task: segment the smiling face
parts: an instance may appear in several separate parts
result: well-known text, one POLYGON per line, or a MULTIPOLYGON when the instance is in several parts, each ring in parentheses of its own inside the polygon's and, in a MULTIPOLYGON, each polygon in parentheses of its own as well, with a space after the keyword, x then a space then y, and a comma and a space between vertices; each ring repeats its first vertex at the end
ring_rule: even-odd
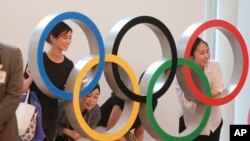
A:
POLYGON ((205 42, 200 42, 197 46, 195 50, 194 51, 193 56, 190 57, 193 59, 203 70, 204 68, 208 63, 210 56, 209 49, 207 45, 208 44, 203 43, 205 42))
POLYGON ((67 51, 69 46, 71 42, 72 36, 73 31, 72 31, 71 27, 69 27, 66 23, 62 22, 59 22, 58 24, 54 26, 52 30, 50 32, 46 40, 47 43, 51 44, 52 48, 59 51, 67 51))
POLYGON ((72 32, 70 31, 66 32, 66 31, 62 33, 56 38, 52 35, 50 35, 51 37, 50 36, 52 46, 58 49, 58 50, 67 51, 72 39, 72 32))
POLYGON ((80 99, 80 105, 82 110, 84 109, 91 110, 97 103, 99 98, 100 92, 98 88, 95 88, 93 91, 84 97, 80 99))

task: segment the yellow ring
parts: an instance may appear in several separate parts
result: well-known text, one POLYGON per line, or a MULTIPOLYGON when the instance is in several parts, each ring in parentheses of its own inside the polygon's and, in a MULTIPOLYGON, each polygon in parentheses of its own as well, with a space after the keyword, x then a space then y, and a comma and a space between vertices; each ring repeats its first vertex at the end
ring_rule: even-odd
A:
MULTIPOLYGON (((83 78, 84 78, 89 70, 93 67, 98 64, 99 58, 99 56, 96 56, 88 62, 80 72, 77 78, 74 86, 73 95, 73 109, 79 125, 80 125, 83 131, 84 132, 91 138, 95 140, 114 140, 118 139, 123 136, 129 131, 133 124, 138 114, 140 104, 137 102, 133 102, 133 107, 130 114, 129 114, 125 116, 129 116, 127 123, 127 124, 122 127, 120 127, 118 131, 114 128, 112 128, 106 132, 102 133, 97 132, 89 127, 88 125, 82 116, 79 104, 80 89, 83 78)), ((121 66, 128 75, 132 83, 133 88, 135 93, 138 94, 140 93, 140 87, 136 78, 135 74, 129 65, 129 64, 119 57, 115 55, 110 54, 106 54, 105 57, 105 62, 111 62, 121 66)), ((125 101, 125 107, 127 102, 129 102, 130 101, 125 101)), ((123 113, 122 116, 124 115, 123 113)))

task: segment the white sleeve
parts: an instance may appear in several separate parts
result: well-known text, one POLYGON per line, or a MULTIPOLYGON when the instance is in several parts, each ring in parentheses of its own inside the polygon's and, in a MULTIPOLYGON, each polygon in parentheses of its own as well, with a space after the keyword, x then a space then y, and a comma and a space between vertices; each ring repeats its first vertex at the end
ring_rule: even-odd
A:
POLYGON ((211 80, 213 80, 211 84, 211 88, 218 90, 220 92, 222 92, 224 89, 224 85, 222 72, 220 66, 221 65, 217 62, 214 62, 212 71, 213 71, 212 73, 213 77, 212 75, 213 79, 211 80))
POLYGON ((187 99, 184 95, 184 93, 180 87, 177 81, 175 79, 175 84, 177 96, 179 102, 183 111, 183 112, 187 112, 192 113, 194 114, 196 110, 197 103, 194 102, 187 99))

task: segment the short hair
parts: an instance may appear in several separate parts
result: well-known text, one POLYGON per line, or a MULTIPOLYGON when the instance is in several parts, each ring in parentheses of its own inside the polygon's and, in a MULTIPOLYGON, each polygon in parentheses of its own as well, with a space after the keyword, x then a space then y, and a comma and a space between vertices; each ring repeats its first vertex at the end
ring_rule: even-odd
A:
POLYGON ((46 39, 46 42, 50 44, 51 44, 50 35, 54 36, 55 38, 60 37, 58 36, 62 33, 67 33, 71 31, 72 33, 72 28, 65 23, 63 22, 59 22, 58 24, 54 26, 52 30, 50 32, 46 39))
POLYGON ((96 89, 98 89, 100 93, 101 89, 100 91, 100 86, 97 82, 97 84, 91 91, 91 92, 95 90, 96 89))

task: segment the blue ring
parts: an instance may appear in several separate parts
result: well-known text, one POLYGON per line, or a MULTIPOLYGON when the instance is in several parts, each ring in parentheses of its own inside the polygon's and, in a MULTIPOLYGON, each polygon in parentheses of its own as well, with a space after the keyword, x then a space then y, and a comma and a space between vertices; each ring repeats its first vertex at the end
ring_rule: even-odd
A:
POLYGON ((102 72, 104 68, 105 58, 104 44, 102 38, 102 37, 97 27, 94 23, 94 22, 84 15, 80 13, 74 12, 67 12, 59 14, 50 21, 49 22, 44 29, 42 33, 39 41, 37 53, 37 57, 38 69, 41 76, 42 80, 53 94, 60 98, 68 100, 72 100, 73 96, 73 92, 66 92, 61 90, 54 86, 54 85, 49 79, 45 71, 43 59, 43 56, 44 44, 49 33, 55 25, 64 20, 69 19, 75 19, 80 21, 88 26, 88 27, 93 33, 96 39, 99 49, 99 54, 100 58, 99 59, 99 63, 94 77, 87 87, 81 90, 80 95, 81 97, 87 95, 97 84, 101 76, 102 72))

